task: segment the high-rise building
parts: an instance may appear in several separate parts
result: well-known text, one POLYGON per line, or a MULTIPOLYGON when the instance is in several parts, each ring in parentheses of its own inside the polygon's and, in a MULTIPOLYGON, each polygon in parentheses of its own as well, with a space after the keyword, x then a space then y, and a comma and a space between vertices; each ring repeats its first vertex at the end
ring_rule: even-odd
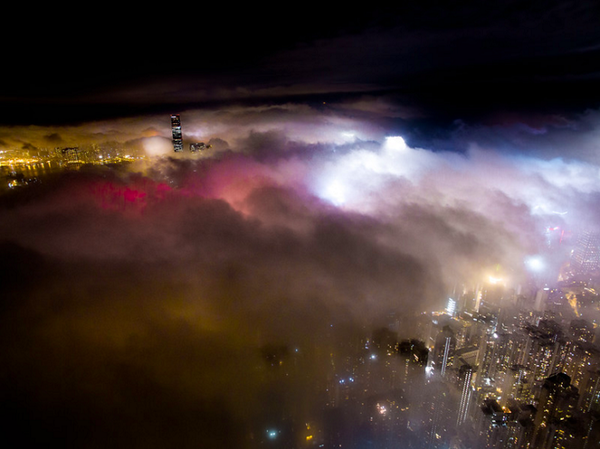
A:
POLYGON ((442 376, 445 376, 448 368, 452 366, 456 347, 456 339, 453 331, 447 324, 439 333, 436 338, 433 354, 432 366, 434 370, 442 376))
POLYGON ((561 439, 564 432, 561 425, 573 416, 579 399, 579 395, 577 389, 571 385, 571 378, 567 375, 563 373, 558 373, 547 378, 544 383, 540 394, 538 407, 534 422, 535 429, 534 448, 543 448, 550 447, 550 442, 555 439, 561 439))
POLYGON ((424 429, 423 437, 425 445, 421 446, 427 449, 440 449, 445 447, 451 433, 454 430, 456 422, 456 408, 450 390, 450 385, 442 381, 433 381, 427 385, 424 394, 427 398, 423 403, 424 408, 423 415, 427 423, 424 429))
POLYGON ((463 364, 459 370, 459 386, 461 394, 458 410, 457 423, 458 426, 462 425, 467 419, 469 413, 469 409, 472 399, 474 389, 472 383, 474 371, 473 367, 468 364, 463 364))
POLYGON ((212 148, 212 145, 208 145, 203 142, 197 142, 195 143, 191 143, 189 147, 190 148, 190 152, 195 153, 199 151, 204 151, 204 150, 212 148))
POLYGON ((594 343, 595 331, 593 324, 588 321, 584 319, 575 319, 570 321, 569 331, 572 337, 577 341, 585 343, 594 343))
POLYGON ((398 354, 401 362, 400 381, 403 388, 410 388, 414 386, 419 387, 425 380, 425 370, 428 360, 429 352, 423 341, 412 339, 400 341, 398 345, 398 354))
POLYGON ((373 332, 372 343, 372 347, 375 351, 381 355, 393 354, 397 352, 397 333, 393 332, 386 328, 379 328, 373 332))
POLYGON ((183 144, 180 117, 178 114, 171 115, 172 137, 173 144, 175 152, 183 152, 183 144))
POLYGON ((537 312, 544 312, 549 295, 549 288, 540 288, 536 293, 535 299, 534 310, 537 312))
POLYGON ((456 312, 457 306, 456 300, 452 299, 453 298, 448 298, 448 300, 446 308, 446 312, 451 316, 455 316, 456 312))
POLYGON ((600 266, 600 234, 589 231, 585 231, 579 236, 571 258, 571 268, 574 274, 579 275, 587 275, 597 270, 600 266))
POLYGON ((581 395, 579 405, 580 410, 584 412, 591 412, 593 409, 600 410, 600 369, 587 369, 581 384, 581 395))
POLYGON ((508 414, 506 410, 501 407, 495 399, 486 398, 480 408, 480 415, 477 420, 478 422, 476 429, 479 437, 479 446, 488 449, 503 449, 507 440, 508 434, 507 428, 508 414))

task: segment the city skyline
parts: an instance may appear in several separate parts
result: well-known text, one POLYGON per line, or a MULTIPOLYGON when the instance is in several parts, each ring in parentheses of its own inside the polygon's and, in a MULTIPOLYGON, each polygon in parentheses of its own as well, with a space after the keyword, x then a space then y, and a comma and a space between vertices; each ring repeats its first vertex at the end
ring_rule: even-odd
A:
POLYGON ((10 46, 4 57, 15 62, 0 83, 0 318, 5 368, 0 374, 1 429, 12 447, 219 448, 528 449, 594 449, 599 432, 600 392, 598 233, 600 229, 600 114, 598 5, 594 2, 522 2, 505 0, 495 5, 406 4, 319 13, 306 7, 275 21, 245 5, 236 11, 206 6, 201 21, 174 26, 155 11, 113 17, 103 11, 86 20, 31 18, 27 30, 39 39, 10 46), (76 36, 83 49, 77 58, 66 54, 76 36))

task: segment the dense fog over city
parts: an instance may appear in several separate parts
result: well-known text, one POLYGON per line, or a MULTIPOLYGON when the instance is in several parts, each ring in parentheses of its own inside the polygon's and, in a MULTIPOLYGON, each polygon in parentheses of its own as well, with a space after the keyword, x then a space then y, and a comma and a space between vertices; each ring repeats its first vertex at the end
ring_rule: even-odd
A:
MULTIPOLYGON (((577 338, 569 323, 583 318, 595 331, 600 315, 593 272, 574 296, 572 253, 582 235, 600 233, 600 103, 593 89, 598 83, 596 6, 586 3, 553 2, 530 7, 506 0, 494 7, 429 5, 325 15, 311 27, 276 25, 268 34, 264 18, 253 26, 237 18, 225 34, 212 22, 205 35, 224 42, 229 58, 209 47, 195 59, 192 29, 175 35, 164 49, 154 33, 145 41, 129 27, 121 44, 87 38, 91 49, 72 70, 60 71, 61 62, 38 48, 48 77, 9 75, 1 90, 0 153, 2 165, 0 196, 0 328, 4 369, 0 371, 1 428, 10 448, 55 445, 78 448, 256 448, 261 447, 488 448, 558 448, 559 432, 541 435, 539 418, 531 417, 533 437, 496 437, 481 424, 481 404, 494 400, 516 412, 514 404, 502 402, 504 366, 498 357, 496 377, 488 371, 498 335, 528 335, 533 342, 555 322, 564 330, 549 337, 553 342, 577 338), (183 55, 177 70, 160 69, 155 54, 158 49, 183 55), (180 115, 184 151, 175 153, 170 114, 180 115), (469 419, 455 419, 470 381, 474 384, 469 419), (456 396, 444 412, 455 420, 442 426, 436 405, 456 396), (448 324, 461 344, 438 346, 448 324), (128 58, 116 71, 111 58, 128 58), (463 364, 477 374, 465 381, 463 364), (479 354, 469 362, 466 349, 479 354)), ((544 379, 569 366, 570 340, 552 355, 552 367, 538 373, 525 355, 513 356, 509 364, 531 370, 532 397, 510 393, 512 401, 542 409, 544 379)), ((596 448, 593 408, 581 398, 582 448, 596 448)), ((568 372, 583 399, 588 377, 568 372)), ((62 31, 47 44, 61 41, 62 31)))

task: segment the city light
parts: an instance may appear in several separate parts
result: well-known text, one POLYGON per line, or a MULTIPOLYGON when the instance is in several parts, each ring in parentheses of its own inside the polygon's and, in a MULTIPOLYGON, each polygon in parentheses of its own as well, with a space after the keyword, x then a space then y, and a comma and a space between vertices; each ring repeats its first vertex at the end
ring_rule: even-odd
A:
MULTIPOLYGON (((386 322, 391 340, 379 340, 363 326, 363 339, 343 343, 340 347, 328 349, 329 361, 317 371, 323 370, 323 377, 314 379, 315 383, 323 386, 324 398, 313 399, 319 407, 334 408, 373 406, 369 398, 377 397, 376 408, 371 417, 375 434, 381 431, 377 426, 388 425, 392 428, 408 421, 414 423, 425 419, 432 423, 432 415, 420 416, 411 410, 429 410, 449 429, 460 434, 460 428, 451 428, 456 419, 449 411, 463 405, 460 420, 480 422, 490 433, 501 427, 500 423, 509 422, 514 426, 521 425, 507 417, 494 418, 494 414, 507 413, 507 399, 514 399, 527 406, 542 399, 538 393, 554 372, 567 371, 577 385, 589 387, 598 378, 585 376, 584 368, 600 366, 583 344, 589 345, 594 341, 595 330, 587 331, 584 324, 570 326, 568 319, 559 332, 551 327, 543 309, 561 301, 575 318, 582 318, 584 311, 597 307, 597 286, 591 284, 579 285, 552 298, 549 286, 538 290, 535 297, 527 297, 525 288, 519 293, 491 286, 506 284, 508 273, 523 271, 539 272, 546 269, 546 261, 540 254, 524 257, 522 266, 495 265, 482 276, 477 273, 478 284, 454 289, 453 297, 447 297, 444 310, 421 312, 415 323, 406 322, 425 350, 415 353, 418 344, 411 340, 402 353, 397 336, 400 321, 395 317, 386 322), (411 392, 413 402, 396 407, 392 401, 394 388, 411 392), (395 348, 381 359, 376 351, 380 348, 395 348), (448 391, 441 394, 434 390, 441 385, 448 391), (476 362, 478 373, 474 376, 472 367, 476 362)), ((170 191, 148 181, 136 187, 114 181, 85 191, 99 195, 103 210, 121 211, 134 202, 142 208, 161 203, 156 193, 170 191)), ((313 352, 293 342, 274 363, 271 359, 263 379, 265 392, 272 385, 297 382, 313 352)), ((69 147, 51 154, 48 161, 59 164, 90 164, 129 163, 137 157, 129 151, 69 147)), ((342 171, 324 178, 321 198, 337 206, 346 204, 355 186, 342 171)), ((252 436, 261 435, 263 443, 280 444, 290 436, 281 421, 270 419, 267 430, 265 421, 257 423, 252 436)), ((319 425, 293 436, 319 448, 330 436, 319 425)), ((402 137, 386 139, 384 149, 393 157, 407 147, 402 137)), ((433 426, 421 428, 427 438, 445 439, 449 433, 433 426)), ((27 185, 28 179, 7 179, 8 188, 17 189, 27 185)), ((578 391, 587 407, 591 407, 593 389, 578 391)), ((325 323, 329 332, 334 333, 340 324, 333 317, 325 323)), ((361 259, 366 252, 356 249, 361 271, 370 269, 361 259)), ((546 425, 542 421, 535 432, 542 432, 546 425)), ((378 244, 389 237, 377 235, 378 244)), ((379 164, 359 168, 380 169, 379 164)), ((533 417, 528 425, 535 428, 533 417)))
POLYGON ((499 284, 503 282, 503 279, 498 277, 492 276, 491 275, 488 277, 488 281, 492 284, 494 285, 499 284))
POLYGON ((401 449, 600 449, 600 1, 551 0, 536 2, 369 2, 359 5, 266 5, 207 2, 194 9, 180 2, 113 8, 98 4, 88 15, 67 4, 46 7, 18 2, 5 3, 2 81, 0 87, 0 297, 2 448, 401 449))
POLYGON ((278 436, 280 432, 278 430, 272 429, 267 429, 266 432, 268 438, 272 440, 276 439, 278 436))
POLYGON ((400 136, 391 136, 386 138, 385 142, 384 147, 386 150, 397 151, 402 151, 407 149, 408 148, 404 139, 400 136))
POLYGON ((346 200, 346 189, 342 183, 342 182, 338 180, 334 180, 327 185, 322 195, 325 199, 329 201, 333 204, 337 206, 343 205, 346 200))
POLYGON ((448 302, 446 308, 446 312, 450 315, 454 315, 454 314, 456 310, 456 301, 451 298, 448 298, 448 302))
POLYGON ((544 270, 545 269, 545 265, 544 261, 541 256, 530 256, 526 258, 525 259, 525 264, 528 269, 534 272, 540 272, 544 270))

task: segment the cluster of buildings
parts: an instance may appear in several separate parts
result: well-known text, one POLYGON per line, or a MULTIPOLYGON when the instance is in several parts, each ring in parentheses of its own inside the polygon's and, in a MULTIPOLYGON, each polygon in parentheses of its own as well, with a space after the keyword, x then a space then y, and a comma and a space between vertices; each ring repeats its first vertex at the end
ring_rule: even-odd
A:
MULTIPOLYGON (((181 118, 179 114, 172 114, 171 118, 172 140, 174 152, 178 153, 184 151, 183 132, 182 134, 181 118)), ((191 153, 195 153, 211 148, 211 145, 208 145, 203 142, 195 142, 189 144, 189 149, 191 153)))
MULTIPOLYGON (((258 447, 373 448, 382 449, 600 449, 600 350, 596 317, 600 318, 600 297, 596 291, 599 262, 596 236, 584 232, 574 247, 571 258, 571 276, 564 281, 524 294, 519 294, 492 280, 478 289, 466 290, 449 301, 446 310, 413 317, 395 315, 389 319, 390 324, 331 345, 319 361, 327 368, 322 381, 311 380, 311 387, 322 392, 315 408, 306 407, 295 418, 282 412, 279 428, 274 421, 269 427, 273 433, 255 436, 258 447), (406 339, 407 330, 413 336, 406 339), (287 430, 280 423, 287 423, 287 430)), ((271 366, 287 380, 291 392, 294 376, 301 379, 306 370, 298 353, 291 351, 285 356, 274 356, 271 366)), ((288 404, 300 404, 308 390, 289 400, 288 404)))
MULTIPOLYGON (((473 316, 473 324, 466 324, 464 319, 449 320, 436 336, 428 368, 427 382, 439 382, 447 387, 450 399, 440 407, 446 407, 445 420, 441 428, 447 438, 454 438, 454 448, 529 448, 534 449, 585 448, 598 447, 600 439, 600 351, 594 343, 596 331, 591 322, 573 317, 566 326, 554 313, 546 313, 538 318, 533 314, 518 313, 513 322, 503 321, 498 315, 473 316)), ((428 447, 447 447, 433 444, 428 447)))
MULTIPOLYGON (((87 144, 69 147, 43 148, 35 148, 29 144, 29 148, 0 149, 0 191, 4 189, 12 189, 40 182, 45 175, 64 169, 76 169, 84 165, 102 165, 126 163, 145 158, 145 154, 143 150, 130 147, 126 149, 119 145, 103 144, 104 145, 87 144)), ((174 113, 171 117, 172 140, 174 152, 182 152, 184 148, 183 136, 180 116, 174 113)), ((211 148, 211 145, 200 142, 193 142, 188 145, 190 153, 197 153, 211 148)))
POLYGON ((131 149, 123 149, 118 147, 93 145, 83 145, 75 147, 67 147, 0 150, 0 190, 7 188, 11 189, 39 182, 45 175, 66 169, 77 169, 83 165, 103 165, 127 163, 144 158, 144 153, 131 149))
POLYGON ((395 340, 396 334, 388 329, 381 329, 368 338, 362 356, 348 362, 342 375, 332 376, 328 389, 326 411, 348 417, 324 428, 323 447, 368 447, 408 449, 469 449, 473 448, 504 449, 587 449, 600 447, 600 351, 595 344, 596 331, 590 322, 574 317, 566 327, 548 313, 537 319, 534 314, 519 313, 514 324, 507 325, 498 315, 465 313, 455 317, 437 315, 428 333, 433 341, 432 348, 427 345, 427 338, 395 340))

